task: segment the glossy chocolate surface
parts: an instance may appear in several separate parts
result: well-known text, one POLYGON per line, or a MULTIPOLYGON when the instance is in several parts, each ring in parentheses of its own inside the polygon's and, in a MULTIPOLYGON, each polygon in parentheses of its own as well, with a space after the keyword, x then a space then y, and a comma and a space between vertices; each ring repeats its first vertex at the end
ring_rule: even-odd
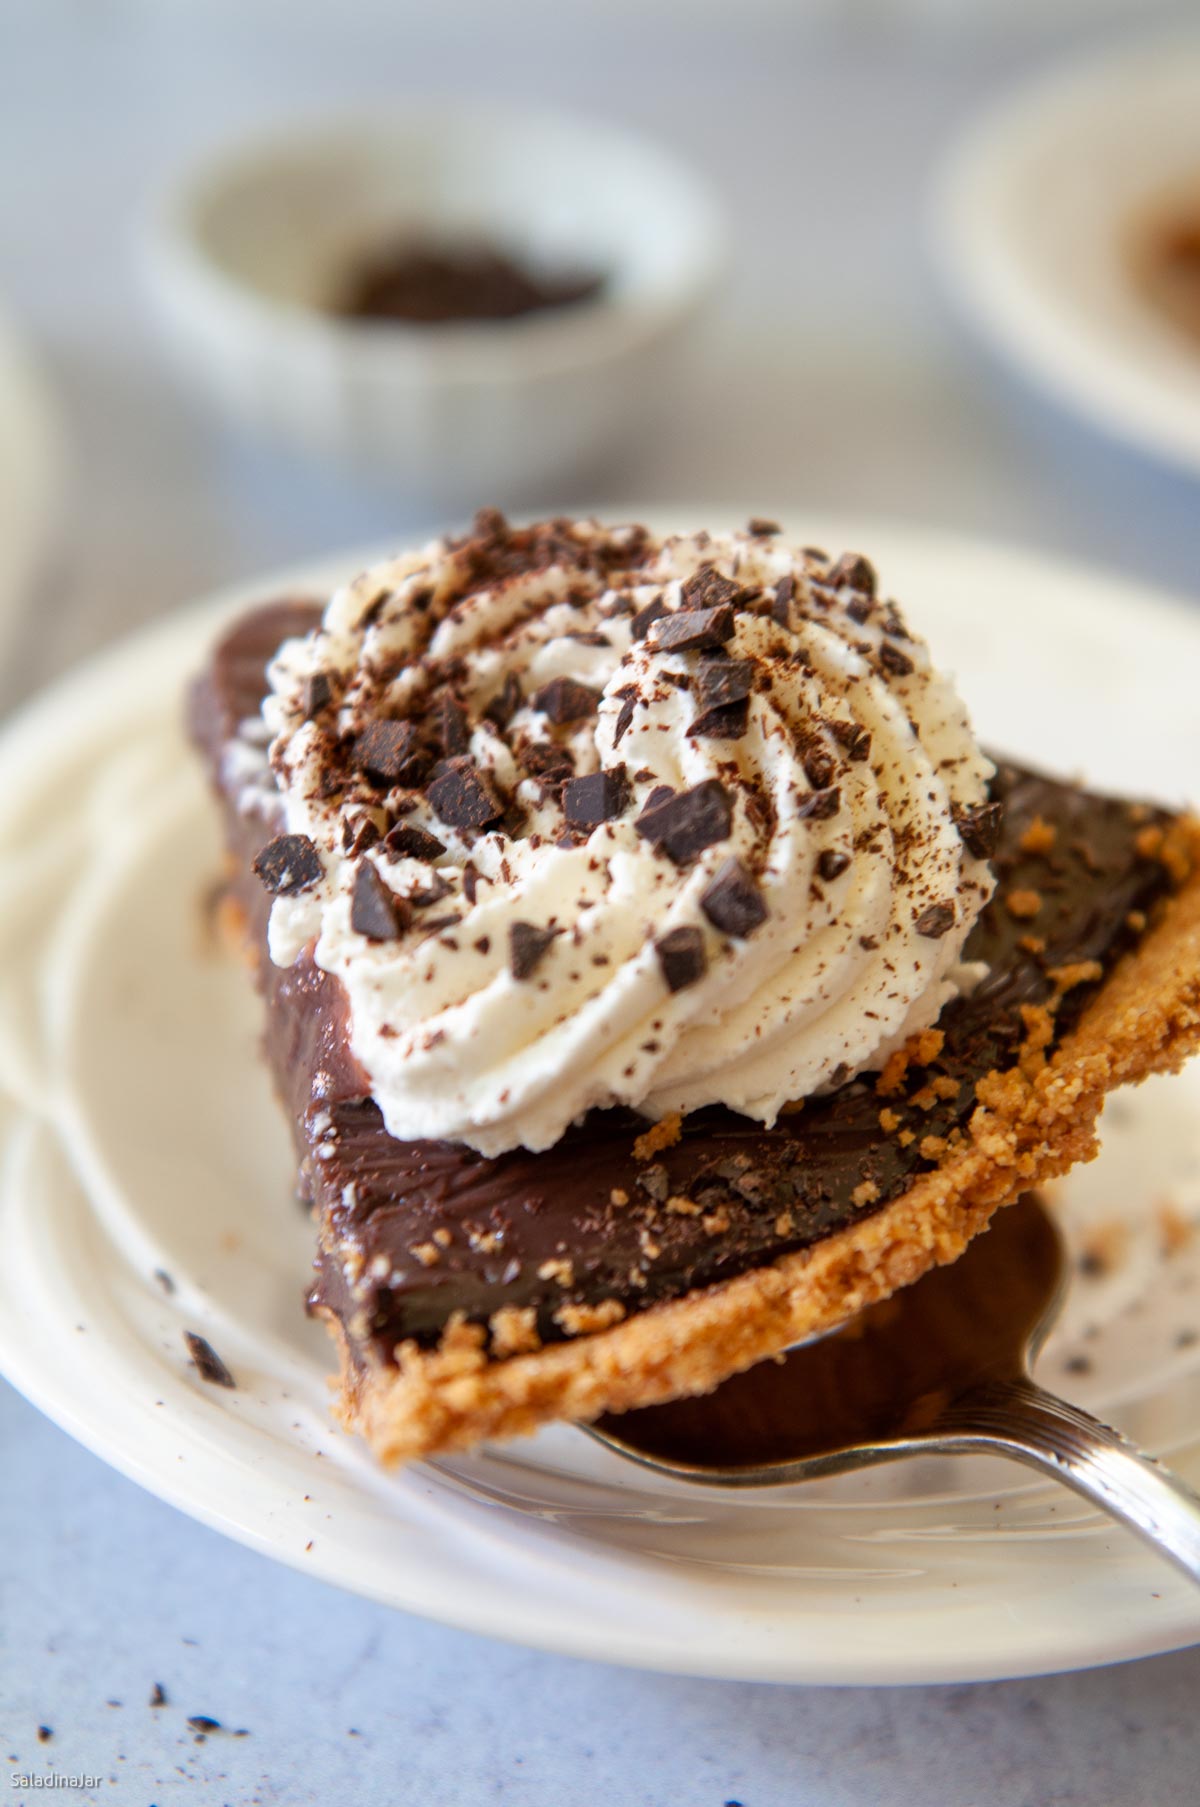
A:
MULTIPOLYGON (((1012 1062, 1023 1036, 1022 1006, 1044 1004, 1057 993, 1053 969, 1087 960, 1109 967, 1138 938, 1143 918, 1170 885, 1163 867, 1138 847, 1144 830, 1169 819, 1159 810, 1098 796, 1006 764, 992 786, 1005 814, 996 855, 998 890, 968 942, 967 955, 987 962, 990 975, 971 997, 956 1000, 939 1019, 945 1041, 926 1069, 909 1068, 901 1092, 882 1096, 872 1074, 783 1117, 772 1130, 717 1107, 692 1114, 675 1145, 639 1158, 634 1145, 650 1126, 628 1110, 594 1111, 549 1151, 486 1158, 457 1143, 397 1141, 387 1133, 364 1074, 348 1049, 342 988, 304 956, 289 970, 271 966, 263 945, 270 901, 249 863, 279 823, 241 813, 220 787, 220 749, 239 721, 258 712, 265 663, 281 638, 316 621, 316 606, 287 603, 256 611, 227 636, 193 695, 192 726, 224 799, 236 895, 246 909, 266 1001, 266 1052, 295 1129, 303 1190, 317 1209, 320 1242, 313 1302, 340 1315, 356 1348, 371 1340, 385 1357, 400 1339, 434 1342, 453 1311, 483 1323, 502 1306, 532 1307, 543 1341, 583 1326, 576 1309, 616 1299, 628 1311, 734 1275, 816 1241, 895 1198, 937 1161, 937 1142, 965 1126, 975 1106, 975 1080, 1012 1062)), ((1095 988, 1093 982, 1068 989, 1054 1016, 1056 1037, 1072 1027, 1095 988)))

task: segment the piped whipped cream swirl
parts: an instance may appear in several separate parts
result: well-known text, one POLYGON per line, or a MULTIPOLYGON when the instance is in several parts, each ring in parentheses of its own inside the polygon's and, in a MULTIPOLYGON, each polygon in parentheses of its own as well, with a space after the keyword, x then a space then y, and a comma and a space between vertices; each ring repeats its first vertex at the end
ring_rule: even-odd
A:
POLYGON ((719 1102, 769 1125, 783 1106, 883 1063, 892 1046, 934 1021, 962 980, 961 948, 991 890, 985 760, 951 681, 935 670, 862 557, 795 550, 774 531, 653 537, 644 530, 559 521, 519 530, 488 513, 466 539, 441 541, 369 571, 332 596, 319 629, 280 648, 263 711, 287 832, 259 861, 271 889, 270 957, 287 966, 305 949, 346 988, 351 1043, 393 1136, 458 1140, 486 1153, 551 1146, 588 1108, 625 1102, 651 1117, 719 1102))

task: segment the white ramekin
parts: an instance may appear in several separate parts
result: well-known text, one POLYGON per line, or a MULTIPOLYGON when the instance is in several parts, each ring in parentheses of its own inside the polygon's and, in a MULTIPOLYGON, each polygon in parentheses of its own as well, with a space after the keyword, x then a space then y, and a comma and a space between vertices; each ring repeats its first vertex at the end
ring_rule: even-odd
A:
POLYGON ((211 402, 252 429, 395 483, 413 506, 461 509, 483 503, 529 503, 633 432, 665 392, 694 316, 713 288, 723 257, 721 215, 706 190, 668 155, 622 130, 577 119, 456 105, 302 126, 225 150, 179 179, 155 212, 145 244, 152 289, 184 371, 211 402), (489 240, 545 268, 598 269, 608 280, 598 299, 505 322, 417 326, 341 319, 323 305, 352 256, 409 230, 489 240))

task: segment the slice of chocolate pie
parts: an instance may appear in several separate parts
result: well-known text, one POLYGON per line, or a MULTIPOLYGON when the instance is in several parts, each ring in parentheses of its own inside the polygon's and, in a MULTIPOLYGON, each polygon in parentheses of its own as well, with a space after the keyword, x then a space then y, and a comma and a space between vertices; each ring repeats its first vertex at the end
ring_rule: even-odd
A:
POLYGON ((955 1258, 1000 1204, 1096 1152, 1095 1121, 1108 1089, 1178 1065, 1200 1037, 1200 823, 1145 803, 1111 800, 983 756, 956 694, 859 556, 794 550, 765 522, 740 535, 667 537, 564 520, 516 530, 490 512, 471 531, 368 572, 320 606, 286 601, 253 611, 226 635, 193 695, 192 723, 223 807, 231 862, 231 914, 252 952, 266 1003, 266 1049, 294 1134, 320 1241, 311 1307, 329 1322, 344 1355, 340 1414, 389 1462, 697 1392, 955 1258))

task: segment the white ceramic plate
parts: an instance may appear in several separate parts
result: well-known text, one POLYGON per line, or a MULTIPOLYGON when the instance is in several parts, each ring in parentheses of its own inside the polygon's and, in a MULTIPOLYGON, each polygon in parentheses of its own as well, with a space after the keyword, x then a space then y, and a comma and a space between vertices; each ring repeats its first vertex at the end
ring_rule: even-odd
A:
MULTIPOLYGON (((561 1426, 531 1441, 387 1476, 326 1418, 327 1341, 300 1313, 312 1232, 292 1198, 288 1140, 255 1051, 257 1008, 244 974, 207 939, 200 902, 219 864, 215 816, 180 730, 180 693, 222 619, 248 599, 326 583, 367 561, 353 558, 217 599, 122 645, 33 705, 0 745, 0 1369, 69 1432, 165 1499, 259 1550, 377 1599, 479 1631, 588 1657, 711 1676, 870 1684, 983 1679, 1086 1665, 1177 1647, 1200 1638, 1200 1604, 1171 1570, 1067 1494, 996 1462, 929 1461, 747 1499, 659 1483, 561 1426), (239 1379, 233 1393, 203 1384, 185 1358, 184 1329, 206 1334, 239 1379)), ((803 540, 866 548, 961 680, 990 743, 1171 799, 1200 794, 1200 730, 1192 704, 1200 622, 1151 595, 995 548, 870 523, 795 522, 803 540)), ((1118 1256, 1104 1279, 1078 1278, 1043 1364, 1044 1377, 1200 1475, 1200 1347, 1192 1340, 1200 1288, 1198 1075, 1154 1084, 1113 1109, 1107 1155, 1062 1194, 1068 1234, 1078 1249, 1100 1237, 1118 1256)))
POLYGON ((0 312, 0 653, 18 623, 46 544, 60 462, 58 429, 42 380, 5 313, 0 312))
POLYGON ((1200 472, 1200 345, 1143 298, 1131 273, 1127 244, 1131 222, 1183 184, 1200 195, 1200 32, 1195 29, 1104 54, 1041 78, 1007 99, 977 125, 953 154, 935 190, 931 217, 935 254, 951 291, 985 338, 1043 391, 1110 435, 1191 472, 1200 472))

